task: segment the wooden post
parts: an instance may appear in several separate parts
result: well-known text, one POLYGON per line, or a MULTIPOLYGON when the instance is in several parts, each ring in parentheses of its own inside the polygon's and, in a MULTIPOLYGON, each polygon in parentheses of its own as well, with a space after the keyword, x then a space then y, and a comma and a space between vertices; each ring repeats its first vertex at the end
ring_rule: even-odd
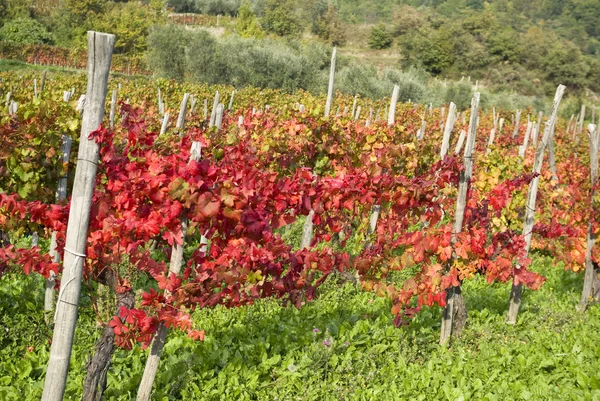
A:
POLYGON ((82 94, 79 99, 76 107, 76 111, 83 113, 85 108, 86 96, 86 94, 82 94))
POLYGON ((42 93, 44 91, 46 82, 47 74, 48 71, 46 70, 44 70, 42 76, 41 84, 40 89, 40 93, 42 93))
POLYGON ((301 239, 300 249, 309 248, 313 238, 313 232, 314 224, 313 222, 314 210, 311 210, 306 218, 301 239))
POLYGON ((358 120, 360 119, 360 115, 362 110, 361 106, 358 106, 356 110, 355 117, 354 115, 354 120, 358 120))
MULTIPOLYGON (((588 226, 584 284, 581 298, 578 309, 582 312, 586 310, 590 301, 598 302, 600 299, 600 281, 598 278, 598 265, 593 262, 592 258, 592 254, 596 239, 596 234, 594 231, 591 221, 588 226)), ((592 123, 588 127, 590 138, 590 169, 591 187, 590 202, 594 203, 593 198, 595 193, 594 188, 597 185, 599 164, 598 159, 598 146, 600 139, 600 129, 592 123)))
POLYGON ((422 124, 420 129, 418 132, 417 138, 418 140, 422 140, 424 137, 426 129, 426 125, 427 125, 425 118, 422 119, 422 124))
POLYGON ((198 99, 192 94, 190 96, 191 101, 190 108, 190 115, 193 115, 195 108, 198 99))
POLYGON ((165 113, 165 105, 162 97, 162 93, 160 87, 158 89, 158 110, 160 115, 164 115, 165 113))
POLYGON ((531 121, 529 121, 527 125, 527 128, 525 136, 523 142, 522 146, 520 146, 519 151, 519 157, 524 159, 527 148, 530 135, 533 125, 531 121))
POLYGON ((49 361, 46 373, 42 401, 62 401, 65 389, 77 317, 83 265, 85 257, 90 211, 99 155, 98 146, 94 140, 88 139, 90 133, 97 129, 102 122, 107 91, 107 83, 115 40, 114 35, 89 31, 88 36, 88 67, 87 104, 84 110, 77 164, 67 230, 61 287, 56 306, 55 323, 49 361))
POLYGON ((233 90, 231 95, 227 111, 232 111, 233 109, 233 105, 235 93, 235 90, 233 90))
MULTIPOLYGON (((151 344, 150 354, 146 362, 145 369, 139 386, 136 401, 149 401, 153 385, 166 339, 167 329, 161 322, 151 344)), ((169 267, 169 272, 176 275, 180 274, 182 266, 184 262, 184 250, 186 233, 188 228, 188 221, 185 210, 180 214, 181 228, 181 245, 173 243, 169 267)), ((201 156, 201 144, 198 142, 193 142, 191 148, 190 161, 199 161, 201 156)), ((166 290, 167 295, 169 290, 166 290)))
POLYGON ((514 138, 517 136, 519 129, 519 125, 522 111, 521 110, 517 110, 516 113, 515 126, 513 131, 512 138, 514 138))
POLYGON ((536 124, 536 128, 533 137, 533 144, 534 148, 537 148, 538 140, 539 135, 541 131, 541 127, 543 119, 544 114, 541 110, 538 114, 538 120, 536 124))
POLYGON ((218 91, 217 91, 214 98, 213 107, 211 113, 209 125, 209 127, 214 127, 216 122, 217 109, 219 104, 220 99, 220 95, 218 91))
POLYGON ((440 155, 440 159, 441 157, 442 161, 447 154, 449 149, 450 143, 450 138, 456 119, 456 105, 451 101, 449 108, 447 119, 444 128, 443 138, 441 150, 440 155))
POLYGON ((110 111, 110 116, 109 120, 110 128, 114 130, 114 124, 116 111, 117 91, 118 90, 113 90, 112 95, 110 111))
POLYGON ((160 132, 159 136, 160 135, 164 135, 166 132, 168 127, 169 119, 169 114, 168 112, 164 114, 160 132))
POLYGON ((494 141, 495 137, 496 128, 492 128, 490 132, 490 134, 488 142, 486 151, 486 155, 490 153, 491 153, 491 147, 494 141))
POLYGON ((181 131, 181 135, 183 136, 183 132, 185 123, 185 119, 187 110, 187 104, 189 100, 190 95, 189 93, 185 93, 182 100, 180 107, 180 110, 177 122, 176 123, 176 129, 181 131))
MULTIPOLYGON (((62 140, 62 146, 61 151, 62 155, 61 159, 62 165, 61 171, 63 174, 59 179, 57 185, 57 189, 55 198, 58 205, 66 199, 67 194, 68 165, 72 143, 72 138, 67 135, 63 135, 62 140)), ((45 318, 47 323, 50 323, 50 318, 54 305, 54 293, 56 275, 52 271, 49 278, 45 281, 45 293, 44 304, 45 318)), ((49 253, 55 263, 60 263, 60 254, 56 251, 57 243, 57 232, 53 231, 51 235, 51 240, 49 253)))
POLYGON ((575 116, 576 115, 572 114, 569 121, 567 125, 566 133, 569 134, 572 126, 573 121, 575 117, 575 116))
POLYGON ((217 111, 216 120, 215 124, 218 130, 220 131, 222 127, 223 116, 224 110, 224 106, 223 104, 219 104, 217 108, 217 111))
MULTIPOLYGON (((475 91, 471 104, 471 113, 467 141, 464 153, 463 163, 464 167, 460 174, 460 178, 452 237, 453 245, 457 240, 455 235, 462 231, 465 210, 467 202, 467 195, 472 175, 473 163, 472 155, 475 145, 480 97, 480 93, 475 91)), ((443 313, 440 340, 440 345, 445 345, 449 342, 451 335, 460 336, 465 323, 467 316, 464 300, 462 296, 460 285, 447 289, 446 306, 443 313)))
POLYGON ((204 119, 205 121, 208 117, 208 101, 205 97, 204 102, 204 119))
POLYGON ((17 114, 18 110, 18 103, 13 100, 11 100, 9 106, 9 113, 11 116, 15 116, 17 114))
MULTIPOLYGON (((544 152, 553 135, 557 119, 559 106, 566 87, 562 85, 558 86, 554 100, 552 115, 547 123, 541 143, 539 144, 535 155, 533 172, 539 174, 542 168, 544 156, 544 152)), ((525 250, 527 255, 530 249, 535 213, 535 207, 539 182, 539 175, 531 181, 528 193, 526 212, 523 229, 522 233, 525 239, 525 250)), ((508 324, 516 324, 517 317, 521 303, 522 293, 522 284, 517 285, 513 282, 510 298, 510 302, 507 321, 508 324)), ((520 264, 517 261, 516 268, 517 270, 521 268, 520 264)))
POLYGON ((459 154, 461 150, 467 135, 465 130, 461 130, 457 144, 455 148, 454 154, 459 154))
POLYGON ((37 231, 36 231, 32 233, 31 240, 31 248, 37 247, 39 244, 39 235, 37 231))
POLYGON ((584 103, 581 107, 581 111, 580 115, 578 128, 577 131, 577 135, 578 137, 582 134, 583 130, 584 123, 585 119, 586 107, 584 103))
POLYGON ((445 107, 441 107, 440 112, 441 116, 440 121, 440 129, 443 133, 444 129, 445 117, 445 107))
POLYGON ((390 126, 395 124, 395 112, 398 99, 399 95, 399 89, 400 89, 398 85, 395 85, 393 91, 391 99, 390 104, 388 115, 388 125, 390 126))
POLYGON ((324 117, 329 117, 333 101, 334 89, 335 75, 336 57, 337 49, 338 48, 334 47, 332 53, 330 71, 330 75, 328 88, 328 92, 325 109, 324 117))
POLYGON ((354 118, 356 111, 357 103, 357 99, 358 95, 355 95, 354 97, 352 109, 351 115, 353 119, 354 118))

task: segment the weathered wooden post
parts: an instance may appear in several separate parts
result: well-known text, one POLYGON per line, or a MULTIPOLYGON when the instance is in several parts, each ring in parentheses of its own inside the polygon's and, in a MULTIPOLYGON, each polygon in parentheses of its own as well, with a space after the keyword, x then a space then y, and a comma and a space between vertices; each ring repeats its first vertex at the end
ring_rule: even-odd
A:
POLYGON ((585 119, 586 107, 584 103, 581 107, 581 111, 580 115, 579 122, 577 130, 577 135, 578 137, 582 134, 583 130, 584 123, 585 119))
POLYGON ((522 111, 521 110, 517 110, 516 113, 515 126, 513 131, 512 138, 514 138, 517 136, 519 129, 520 120, 522 111))
POLYGON ((314 214, 314 210, 311 210, 306 218, 301 239, 300 249, 309 248, 313 238, 313 231, 314 225, 313 220, 314 214))
POLYGON ((356 110, 354 118, 354 120, 358 120, 360 119, 360 115, 362 110, 361 106, 359 105, 356 110))
POLYGON ((40 89, 40 93, 42 93, 44 91, 46 82, 47 74, 48 71, 46 70, 44 70, 42 76, 41 84, 40 89))
POLYGON ((541 131, 541 127, 543 119, 544 114, 542 110, 538 114, 538 120, 536 124, 536 126, 533 137, 533 144, 534 148, 537 148, 538 141, 539 135, 541 131))
POLYGON ((219 104, 217 108, 217 112, 215 125, 219 131, 221 130, 222 126, 223 116, 224 110, 224 106, 223 104, 219 104))
POLYGON ((116 110, 117 95, 117 91, 115 88, 112 93, 111 103, 109 119, 110 128, 114 130, 114 125, 116 110))
POLYGON ((180 108, 178 119, 176 123, 176 129, 181 131, 181 135, 183 135, 184 128, 187 109, 187 104, 189 100, 190 94, 185 92, 181 103, 180 108))
POLYGON ((162 135, 166 133, 168 127, 169 119, 170 116, 168 112, 164 114, 160 132, 160 135, 162 135))
POLYGON ((102 122, 107 91, 107 84, 115 40, 114 35, 89 31, 88 36, 88 67, 87 104, 84 110, 78 156, 78 163, 76 169, 66 238, 61 288, 58 296, 55 315, 55 323, 49 361, 46 373, 42 401, 62 401, 65 389, 77 317, 83 265, 86 254, 87 236, 92 198, 94 190, 99 152, 99 148, 94 140, 89 139, 89 134, 98 128, 102 122))
POLYGON ((460 152, 467 136, 467 134, 465 130, 461 130, 457 144, 455 148, 454 154, 458 155, 460 152))
MULTIPOLYGON (((547 145, 551 140, 557 119, 559 106, 566 87, 562 85, 558 86, 554 100, 552 115, 547 123, 541 143, 538 146, 534 160, 534 165, 533 172, 539 174, 543 165, 544 153, 547 145)), ((539 175, 531 181, 528 193, 526 212, 523 229, 522 233, 525 239, 525 250, 527 256, 530 248, 535 215, 535 207, 539 182, 539 175)), ((517 284, 513 283, 510 298, 510 302, 507 321, 508 324, 516 324, 517 317, 521 303, 522 293, 522 284, 517 284)), ((515 269, 521 269, 521 264, 517 262, 515 269)))
POLYGON ((158 110, 160 115, 164 115, 165 113, 165 105, 163 100, 162 93, 160 87, 158 89, 158 110))
MULTIPOLYGON (((58 205, 66 199, 67 193, 68 165, 72 143, 72 137, 63 134, 61 151, 62 155, 61 160, 62 164, 61 169, 62 175, 59 179, 55 198, 58 205)), ((45 286, 44 309, 46 322, 50 323, 50 318, 54 305, 54 292, 56 277, 54 272, 50 272, 50 277, 46 279, 45 286)), ((56 251, 57 243, 57 232, 53 231, 51 235, 51 240, 49 253, 55 263, 60 263, 60 254, 56 251)))
POLYGON ((217 110, 219 103, 220 99, 220 95, 218 91, 215 94, 213 105, 210 118, 209 127, 211 127, 215 126, 216 122, 217 110))
POLYGON ((393 91, 391 99, 390 104, 388 115, 388 125, 390 126, 395 124, 395 112, 398 99, 399 95, 399 89, 400 89, 398 85, 395 85, 393 91))
MULTIPOLYGON (((457 240, 456 235, 462 231, 468 191, 472 175, 473 163, 472 155, 475 145, 480 97, 480 93, 475 91, 471 104, 471 113, 467 141, 464 153, 463 162, 464 169, 460 172, 460 178, 452 236, 453 245, 457 240)), ((451 335, 459 336, 466 322, 467 314, 462 294, 460 285, 448 288, 446 303, 443 313, 440 337, 440 344, 445 346, 449 342, 451 335)))
POLYGON ((533 127, 532 121, 528 121, 526 132, 523 142, 522 146, 520 146, 519 151, 519 157, 523 159, 525 156, 526 151, 528 146, 528 143, 531 131, 533 127))
POLYGON ((235 93, 235 90, 233 90, 231 95, 230 100, 227 111, 232 111, 233 109, 233 105, 235 93))
MULTIPOLYGON (((592 258, 592 254, 596 239, 596 234, 594 231, 591 221, 588 226, 584 284, 580 303, 578 309, 582 312, 586 310, 588 305, 592 300, 596 302, 600 301, 600 281, 598 278, 598 265, 593 262, 592 258)), ((598 182, 598 155, 600 136, 600 129, 592 123, 588 127, 590 139, 590 169, 591 187, 590 202, 595 202, 593 200, 595 192, 594 188, 598 182)))
POLYGON ((449 106, 448 116, 446 122, 444 126, 444 130, 441 150, 440 155, 440 159, 441 157, 442 161, 447 154, 449 149, 450 143, 450 138, 452 130, 453 130, 456 119, 456 106, 452 101, 449 106))
POLYGON ((334 89, 335 75, 336 57, 337 49, 338 48, 334 47, 332 53, 330 71, 330 75, 328 88, 328 92, 325 109, 324 115, 326 118, 329 117, 333 101, 334 89))

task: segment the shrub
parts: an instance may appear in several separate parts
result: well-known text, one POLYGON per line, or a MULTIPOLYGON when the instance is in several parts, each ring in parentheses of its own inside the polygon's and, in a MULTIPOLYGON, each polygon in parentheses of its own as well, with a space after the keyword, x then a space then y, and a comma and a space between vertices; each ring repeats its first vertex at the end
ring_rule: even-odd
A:
POLYGON ((392 35, 388 32, 384 24, 380 24, 373 27, 371 31, 369 42, 369 46, 373 49, 384 49, 388 48, 392 45, 393 41, 392 35))
POLYGON ((174 25, 169 24, 152 29, 148 37, 148 50, 147 57, 148 65, 154 73, 166 78, 173 79, 183 79, 185 74, 186 58, 185 46, 188 44, 189 34, 184 28, 174 25))
POLYGON ((399 100, 405 102, 411 100, 414 102, 426 102, 431 100, 427 98, 427 77, 419 77, 415 72, 405 72, 394 69, 390 69, 385 72, 385 78, 394 85, 398 85, 400 89, 399 94, 399 100))
POLYGON ((28 18, 17 18, 6 23, 0 30, 0 39, 3 40, 26 44, 53 44, 54 41, 52 36, 43 25, 35 20, 28 18))

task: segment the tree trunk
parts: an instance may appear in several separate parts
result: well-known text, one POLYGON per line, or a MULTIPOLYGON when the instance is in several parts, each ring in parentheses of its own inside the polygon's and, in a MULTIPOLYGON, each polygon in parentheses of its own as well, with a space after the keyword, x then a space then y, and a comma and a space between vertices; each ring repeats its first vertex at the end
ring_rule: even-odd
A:
MULTIPOLYGON (((87 371, 83 387, 82 401, 100 401, 106 388, 108 371, 115 348, 115 334, 113 328, 106 324, 102 334, 96 344, 94 353, 87 365, 87 371)), ((111 271, 107 270, 103 284, 107 285, 116 295, 117 302, 116 307, 115 314, 119 314, 121 306, 131 309, 135 306, 135 295, 132 289, 122 294, 117 294, 118 281, 116 275, 111 271)))

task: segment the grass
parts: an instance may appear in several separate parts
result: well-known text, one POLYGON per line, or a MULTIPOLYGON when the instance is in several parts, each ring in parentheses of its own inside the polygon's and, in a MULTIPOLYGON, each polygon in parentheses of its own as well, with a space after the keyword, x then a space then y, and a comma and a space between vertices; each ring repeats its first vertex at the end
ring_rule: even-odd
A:
MULTIPOLYGON (((504 324, 509 290, 509 285, 489 285, 481 279, 472 280, 463 286, 470 318, 464 333, 448 350, 438 346, 440 308, 423 310, 406 328, 393 327, 389 301, 364 292, 350 284, 340 285, 332 280, 323 287, 317 300, 300 309, 284 308, 274 300, 261 301, 252 306, 228 310, 224 308, 196 311, 193 317, 199 328, 206 330, 206 342, 193 342, 177 332, 169 335, 154 389, 154 400, 459 400, 600 400, 600 309, 594 307, 584 315, 574 312, 581 288, 582 277, 553 266, 549 257, 536 256, 534 266, 548 277, 547 283, 537 292, 526 291, 517 326, 504 324)), ((42 303, 42 282, 39 277, 19 278, 8 276, 0 280, 0 316, 7 333, 0 333, 0 400, 39 399, 49 347, 47 341, 49 334, 40 311, 42 303), (33 352, 26 351, 33 344, 33 352)), ((142 373, 146 352, 137 347, 131 351, 119 350, 113 359, 106 396, 107 400, 129 400, 133 398, 142 373)), ((72 359, 66 399, 79 399, 86 361, 99 331, 84 298, 72 359)))

